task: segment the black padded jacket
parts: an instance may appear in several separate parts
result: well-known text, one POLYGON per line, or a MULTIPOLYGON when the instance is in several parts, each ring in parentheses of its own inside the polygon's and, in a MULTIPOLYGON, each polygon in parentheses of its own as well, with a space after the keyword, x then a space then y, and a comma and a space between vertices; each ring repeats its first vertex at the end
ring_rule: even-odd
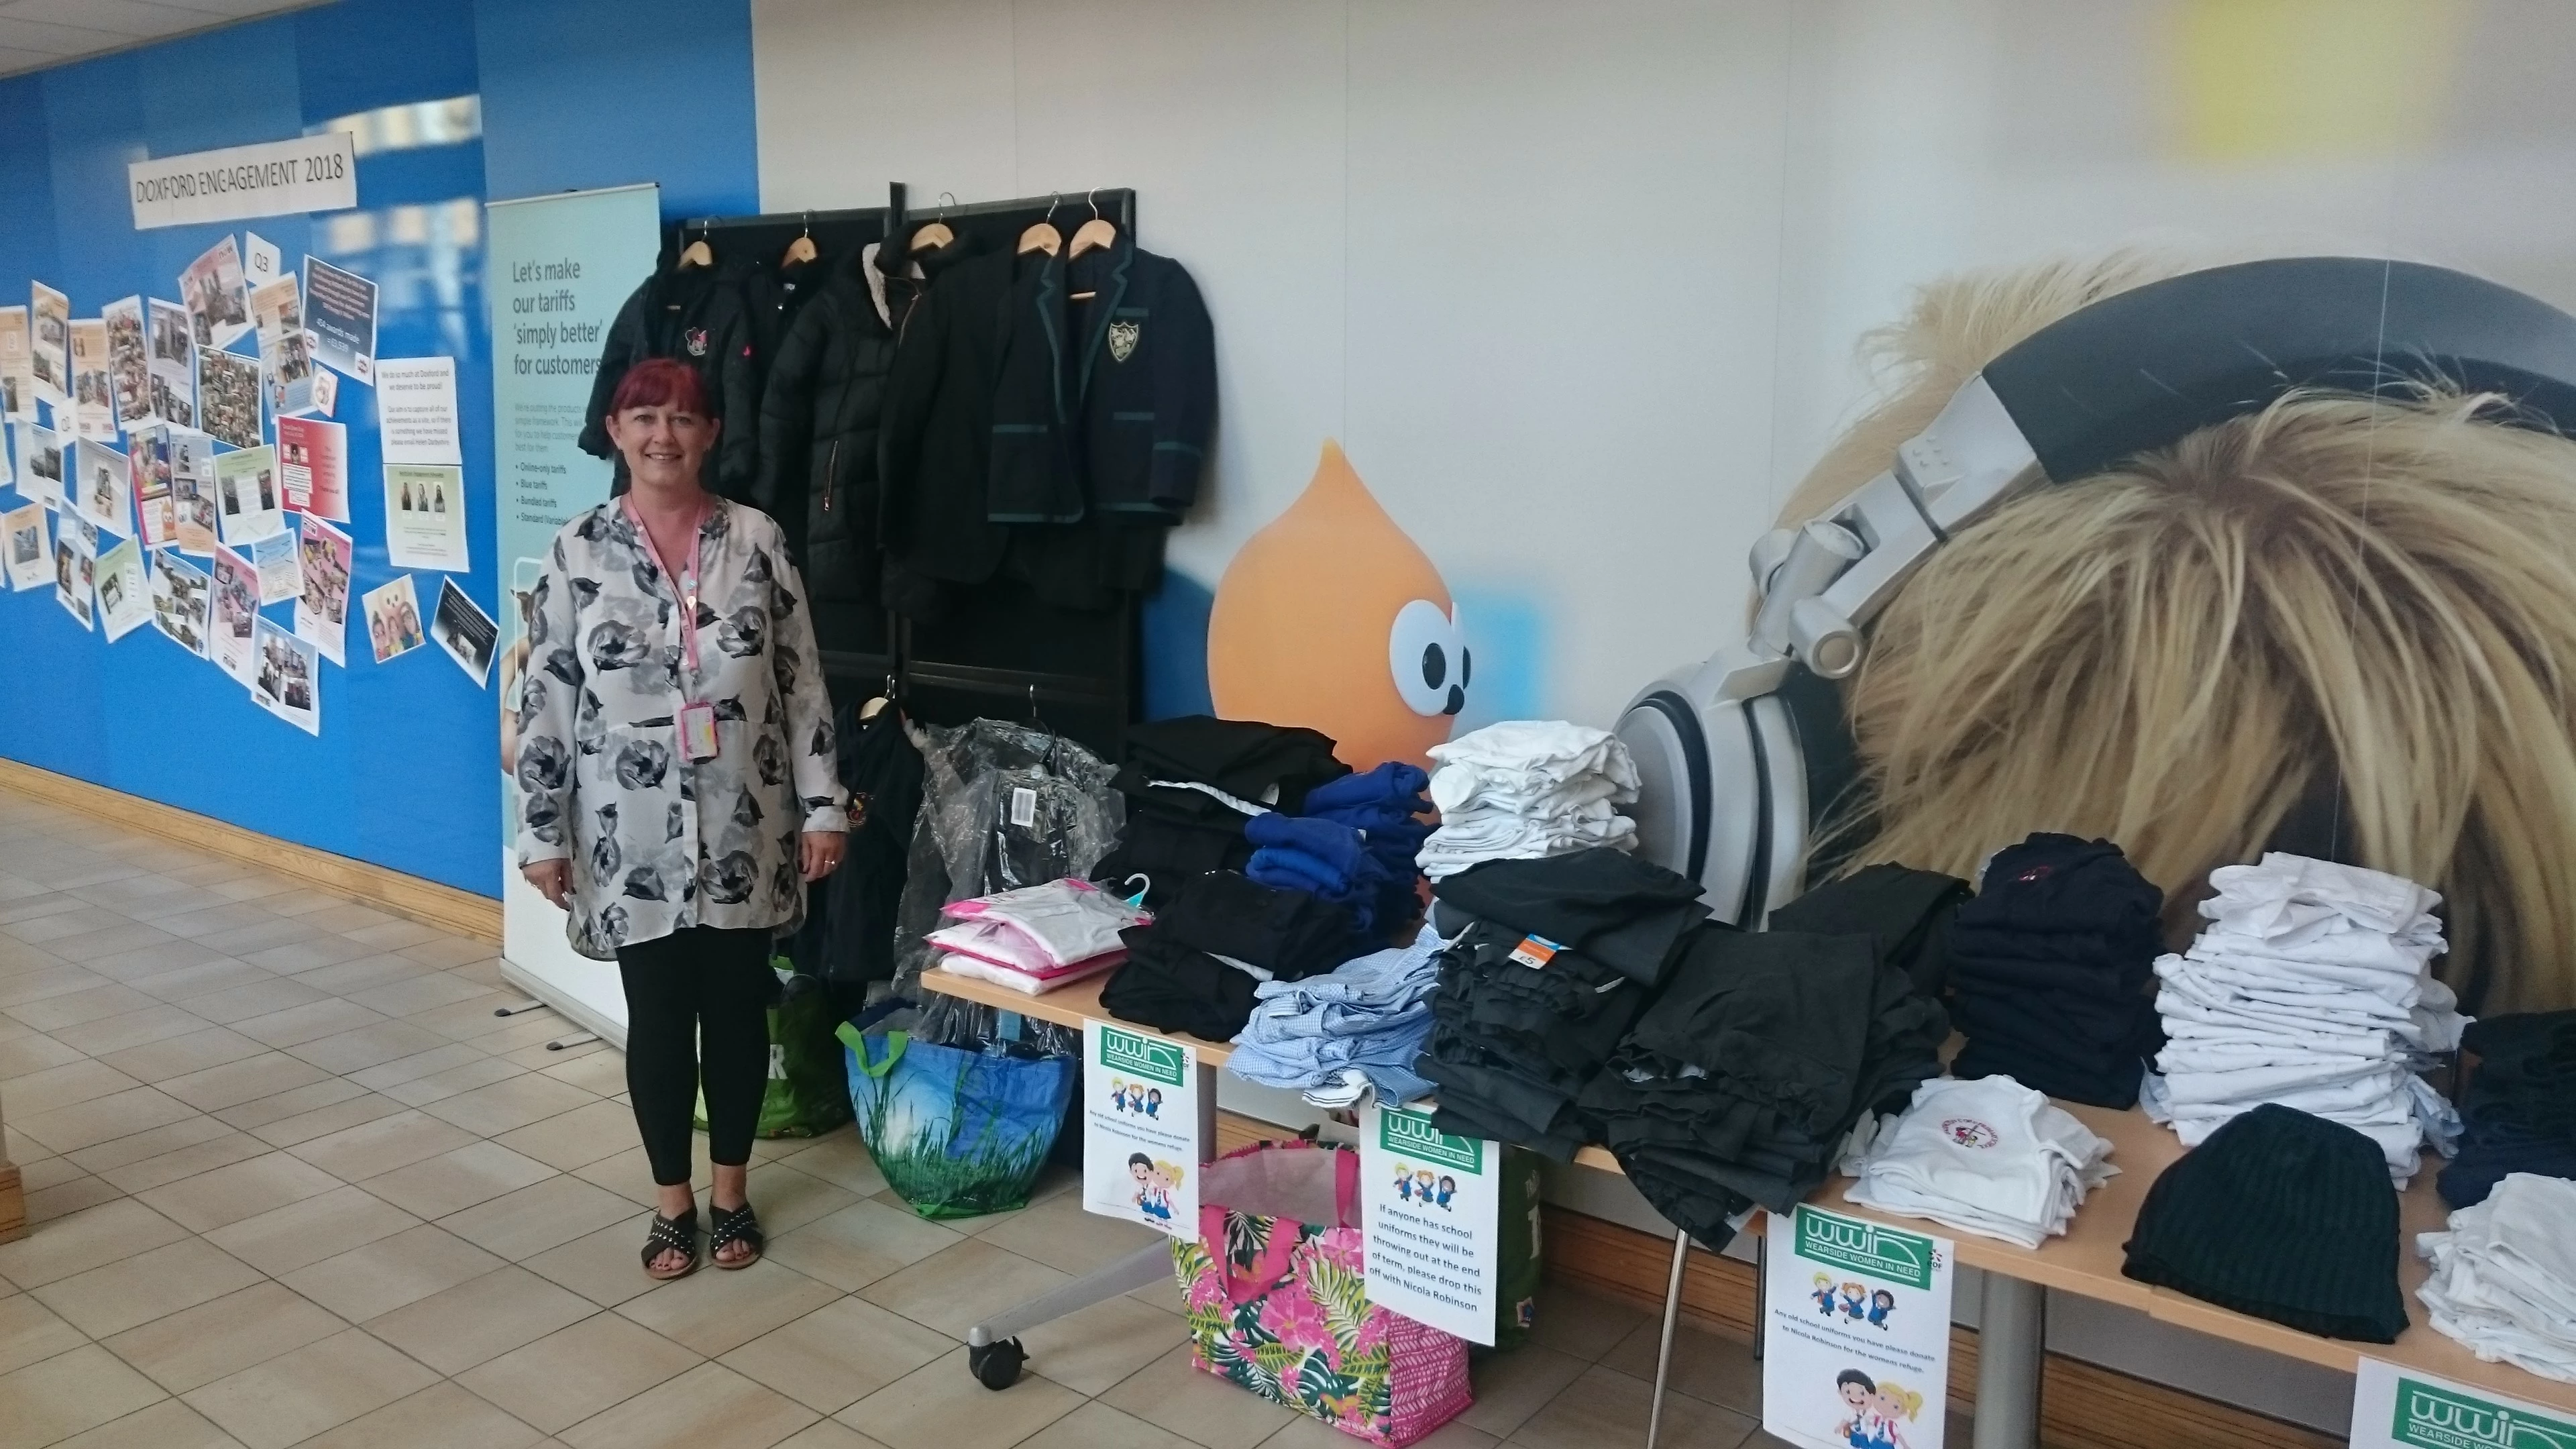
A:
MULTIPOLYGON (((610 327, 577 446, 596 457, 620 462, 605 424, 617 386, 632 365, 651 358, 668 357, 685 360, 699 373, 713 412, 724 424, 704 482, 709 489, 735 501, 750 501, 757 473, 761 366, 745 291, 755 264, 739 262, 658 272, 631 294, 610 327)), ((621 462, 613 492, 623 493, 626 484, 621 462)))
POLYGON ((877 307, 860 253, 834 267, 821 289, 802 306, 772 362, 762 402, 759 431, 760 467, 750 501, 782 522, 809 589, 820 600, 873 603, 878 590, 879 429, 896 347, 895 333, 877 307))

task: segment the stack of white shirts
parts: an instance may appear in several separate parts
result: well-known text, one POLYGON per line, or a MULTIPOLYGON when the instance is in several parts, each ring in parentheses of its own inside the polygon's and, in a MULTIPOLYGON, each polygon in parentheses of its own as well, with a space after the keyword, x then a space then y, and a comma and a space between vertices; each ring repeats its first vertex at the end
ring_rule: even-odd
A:
POLYGON ((1640 778, 1625 745, 1605 731, 1556 721, 1507 721, 1479 729, 1428 751, 1437 764, 1428 788, 1443 821, 1422 846, 1416 860, 1425 875, 1437 880, 1485 860, 1547 858, 1605 845, 1627 850, 1635 840, 1635 824, 1614 808, 1637 800, 1640 778))
POLYGON ((943 953, 938 965, 951 972, 991 981, 1028 994, 1039 994, 1106 971, 1127 957, 1120 930, 1151 921, 1151 915, 1085 880, 1070 878, 947 904, 941 912, 958 923, 930 932, 924 939, 943 953))
POLYGON ((2484 1201, 2451 1213, 2447 1231, 2419 1234, 2418 1251, 2432 1266, 2432 1275, 2417 1291, 2436 1330, 2469 1346, 2482 1362, 2508 1362, 2547 1378, 2576 1383, 2576 1230, 2576 1181, 2516 1172, 2505 1177, 2484 1201))
POLYGON ((1878 1122, 1856 1161, 1847 1156, 1843 1169, 1859 1179, 1847 1192, 1850 1202, 1897 1215, 1930 1219, 1959 1229, 2037 1249, 2048 1236, 2061 1235, 2088 1192, 2119 1171, 2107 1161, 2113 1146, 2037 1091, 2003 1075, 1969 1080, 1935 1078, 1918 1086, 1906 1113, 1878 1122))
POLYGON ((2256 866, 2222 866, 2209 879, 2217 894, 2198 908, 2210 922, 2185 954, 2159 957, 2157 1006, 2169 1041, 2141 1093, 2150 1116, 2172 1123, 2185 1145, 2196 1146, 2230 1118, 2261 1103, 2277 1103, 2350 1126, 2378 1142, 2400 1187, 2416 1172, 2425 1139, 2449 1152, 2459 1131, 2457 1113, 2415 1073, 2456 1047, 2464 1024, 2451 991, 2429 975, 2429 960, 2444 949, 2433 891, 2394 875, 2274 852, 2256 866))

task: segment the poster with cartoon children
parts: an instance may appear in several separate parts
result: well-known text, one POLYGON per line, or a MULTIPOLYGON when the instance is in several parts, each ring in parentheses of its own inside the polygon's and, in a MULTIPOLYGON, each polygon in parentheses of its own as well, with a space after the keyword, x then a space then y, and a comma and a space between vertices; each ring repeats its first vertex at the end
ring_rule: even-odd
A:
POLYGON ((1953 1252, 1949 1241, 1801 1205, 1793 1214, 1768 1216, 1763 1428, 1776 1438, 1812 1449, 1942 1449, 1945 1424, 1953 1252))
POLYGON ((1409 1318, 1478 1343, 1494 1343, 1500 1254, 1501 1145, 1493 1140, 1456 1137, 1434 1128, 1428 1113, 1374 1105, 1361 1118, 1361 1198, 1367 1253, 1365 1268, 1371 1300, 1409 1318))
POLYGON ((1083 1086, 1084 1206, 1088 1211, 1153 1227, 1177 1237, 1195 1238, 1198 1232, 1197 1165, 1202 1161, 1195 1052, 1181 1043, 1095 1021, 1086 1024, 1083 1086))

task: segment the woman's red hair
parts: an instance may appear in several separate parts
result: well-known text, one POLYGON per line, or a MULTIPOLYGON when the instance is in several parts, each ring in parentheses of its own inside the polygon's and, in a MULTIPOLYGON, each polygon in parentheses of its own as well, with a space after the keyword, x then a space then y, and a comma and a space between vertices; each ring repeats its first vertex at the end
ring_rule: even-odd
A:
POLYGON ((620 380, 611 402, 611 414, 620 414, 637 407, 668 407, 704 418, 711 416, 704 384, 694 367, 673 358, 651 358, 632 366, 620 380))

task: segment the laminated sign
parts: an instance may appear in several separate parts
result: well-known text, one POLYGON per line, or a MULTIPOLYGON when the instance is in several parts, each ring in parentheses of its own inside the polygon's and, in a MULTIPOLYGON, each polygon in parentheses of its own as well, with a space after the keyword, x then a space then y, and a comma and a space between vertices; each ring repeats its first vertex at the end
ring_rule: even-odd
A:
POLYGON ((1764 1430, 1777 1438, 1816 1449, 1892 1446, 1896 1449, 1942 1449, 1946 1415, 1953 1248, 1947 1241, 1801 1205, 1791 1215, 1769 1214, 1765 1289, 1764 1430))
POLYGON ((1430 1114, 1381 1105, 1368 1110, 1361 1122, 1361 1175, 1367 1295, 1370 1301, 1420 1323, 1481 1344, 1494 1344, 1499 1262, 1502 1147, 1497 1141, 1455 1136, 1434 1128, 1430 1114))
POLYGON ((2357 1364, 2354 1406, 2349 1437, 2353 1449, 2540 1449, 2576 1449, 2576 1413, 2551 1410, 2366 1357, 2357 1364))
POLYGON ((1196 1054, 1189 1046, 1093 1020, 1086 1022, 1082 1092, 1084 1135, 1084 1206, 1088 1211, 1150 1226, 1179 1238, 1198 1238, 1198 1188, 1202 1157, 1196 1054))

